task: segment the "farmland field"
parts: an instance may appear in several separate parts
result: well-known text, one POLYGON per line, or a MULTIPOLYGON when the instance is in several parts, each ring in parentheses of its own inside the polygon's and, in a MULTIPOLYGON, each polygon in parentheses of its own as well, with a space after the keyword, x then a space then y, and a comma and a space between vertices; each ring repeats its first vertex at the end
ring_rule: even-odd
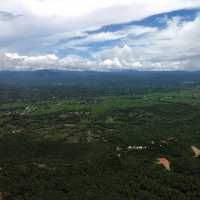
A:
POLYGON ((3 199, 14 200, 75 199, 87 200, 92 199, 128 199, 132 200, 137 199, 162 199, 179 200, 200 199, 200 159, 193 156, 191 146, 200 147, 200 86, 184 86, 172 87, 167 90, 157 87, 151 90, 141 89, 134 92, 121 93, 117 88, 108 93, 91 91, 97 95, 82 94, 77 87, 72 98, 65 96, 66 88, 60 87, 50 88, 46 94, 41 87, 19 88, 15 87, 13 93, 13 89, 10 85, 7 90, 2 90, 0 100, 0 194, 3 199), (157 163, 157 158, 165 158, 169 160, 171 165, 170 171, 157 163), (57 89, 62 96, 56 95, 57 89), (9 100, 5 101, 5 94, 9 100))

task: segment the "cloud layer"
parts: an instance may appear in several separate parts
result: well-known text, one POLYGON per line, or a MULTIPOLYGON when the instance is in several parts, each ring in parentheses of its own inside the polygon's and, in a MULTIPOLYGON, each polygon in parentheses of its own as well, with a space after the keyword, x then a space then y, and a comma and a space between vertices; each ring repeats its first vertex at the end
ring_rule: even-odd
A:
POLYGON ((53 0, 8 0, 0 2, 0 25, 1 29, 0 36, 0 70, 25 70, 48 69, 79 70, 108 70, 119 69, 148 70, 200 70, 200 43, 198 42, 200 37, 200 8, 200 2, 195 0, 174 0, 172 3, 167 0, 151 2, 147 0, 123 0, 104 0, 100 1, 88 0, 83 1, 77 0, 72 1, 66 0, 55 1, 53 0), (186 8, 186 10, 179 10, 186 8))

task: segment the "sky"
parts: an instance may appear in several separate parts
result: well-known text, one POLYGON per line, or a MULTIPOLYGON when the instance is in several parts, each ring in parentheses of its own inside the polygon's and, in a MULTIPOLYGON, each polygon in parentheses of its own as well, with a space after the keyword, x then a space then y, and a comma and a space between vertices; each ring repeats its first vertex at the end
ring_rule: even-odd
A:
POLYGON ((200 70, 200 0, 110 0, 36 0, 7 0, 0 2, 0 70, 34 70, 47 69, 70 70, 86 70, 107 71, 116 70, 175 71, 180 70, 191 71, 200 70))

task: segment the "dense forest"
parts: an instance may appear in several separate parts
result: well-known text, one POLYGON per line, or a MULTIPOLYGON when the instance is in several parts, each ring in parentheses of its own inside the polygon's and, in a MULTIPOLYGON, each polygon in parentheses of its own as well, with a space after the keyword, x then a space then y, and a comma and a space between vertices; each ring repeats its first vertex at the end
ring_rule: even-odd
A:
POLYGON ((176 200, 200 200, 200 160, 198 151, 200 147, 200 72, 136 72, 132 71, 118 72, 72 72, 50 71, 37 71, 33 72, 0 72, 0 199, 7 200, 94 200, 176 200), (162 164, 159 159, 169 162, 169 168, 162 164), (193 151, 195 146, 197 152, 193 151))

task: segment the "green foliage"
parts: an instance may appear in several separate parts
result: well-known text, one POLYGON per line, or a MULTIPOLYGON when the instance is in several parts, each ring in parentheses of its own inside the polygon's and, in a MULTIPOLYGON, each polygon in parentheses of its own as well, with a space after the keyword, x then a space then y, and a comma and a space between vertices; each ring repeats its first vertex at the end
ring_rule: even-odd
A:
POLYGON ((5 200, 32 200, 55 199, 86 200, 90 199, 109 200, 123 200, 148 199, 159 200, 174 199, 179 200, 200 199, 200 176, 199 172, 200 160, 192 157, 191 145, 200 146, 200 90, 196 88, 187 89, 183 88, 175 91, 167 91, 162 90, 140 94, 125 95, 117 94, 113 95, 87 96, 70 99, 50 99, 41 94, 41 99, 24 100, 17 97, 16 103, 1 101, 0 110, 0 191, 5 200), (159 156, 166 156, 172 163, 172 172, 165 171, 161 166, 154 164, 159 156), (146 146, 145 150, 128 150, 127 146, 146 146), (121 149, 116 151, 117 146, 121 149))

